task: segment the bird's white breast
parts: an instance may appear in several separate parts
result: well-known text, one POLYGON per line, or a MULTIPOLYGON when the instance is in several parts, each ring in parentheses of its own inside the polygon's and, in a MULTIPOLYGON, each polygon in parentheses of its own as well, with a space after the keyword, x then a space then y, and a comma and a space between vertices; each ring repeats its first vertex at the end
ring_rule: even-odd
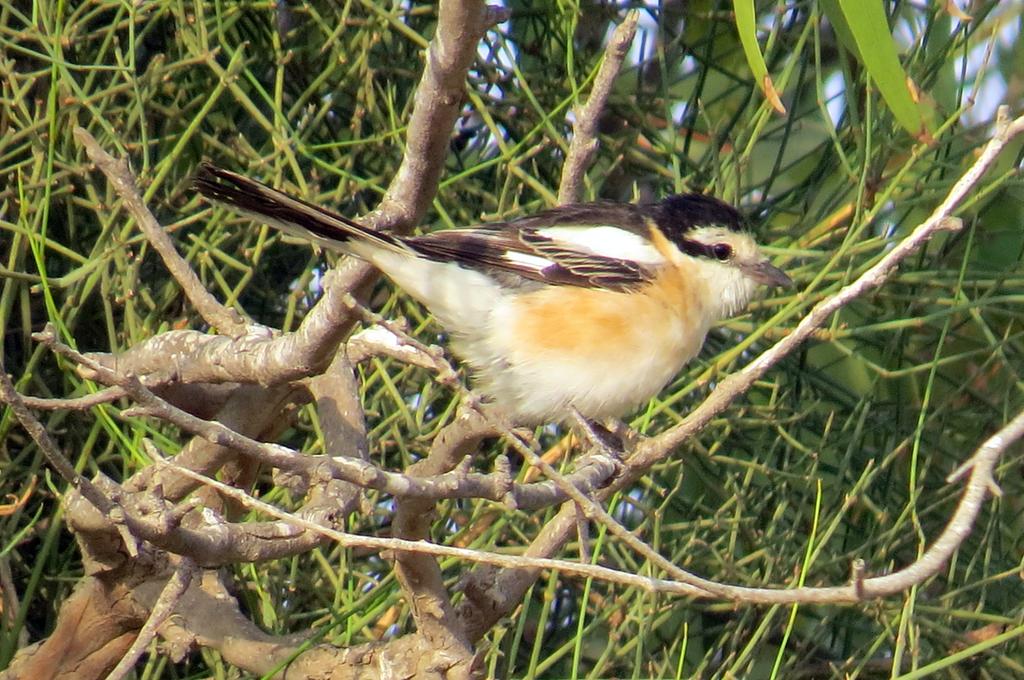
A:
POLYGON ((598 419, 625 415, 658 393, 700 349, 710 323, 701 305, 687 304, 677 290, 661 291, 656 282, 640 293, 567 287, 548 287, 530 293, 504 299, 492 312, 485 336, 456 345, 476 371, 481 389, 514 413, 519 421, 530 423, 567 419, 573 406, 587 417, 598 419))

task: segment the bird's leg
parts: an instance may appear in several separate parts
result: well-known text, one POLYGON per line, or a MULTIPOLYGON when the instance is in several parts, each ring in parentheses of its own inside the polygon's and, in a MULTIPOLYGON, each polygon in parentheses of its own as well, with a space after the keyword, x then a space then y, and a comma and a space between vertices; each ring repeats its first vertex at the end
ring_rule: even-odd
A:
POLYGON ((606 420, 604 427, 619 444, 618 450, 625 454, 632 451, 638 440, 639 436, 637 432, 620 419, 615 418, 606 420))
POLYGON ((572 406, 572 411, 574 418, 592 445, 602 453, 617 461, 621 461, 625 452, 624 442, 621 422, 614 432, 604 425, 581 414, 576 408, 572 406))

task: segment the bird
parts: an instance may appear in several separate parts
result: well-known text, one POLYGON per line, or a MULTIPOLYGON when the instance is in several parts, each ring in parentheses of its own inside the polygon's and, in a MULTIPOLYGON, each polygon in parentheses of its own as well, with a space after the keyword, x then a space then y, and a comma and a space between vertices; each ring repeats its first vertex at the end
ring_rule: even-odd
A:
POLYGON ((711 326, 744 310, 761 286, 792 286, 792 279, 763 255, 737 208, 703 193, 672 194, 654 203, 593 202, 562 205, 516 219, 406 236, 371 229, 350 218, 204 161, 194 175, 193 186, 202 196, 285 232, 369 262, 433 314, 450 338, 453 353, 468 365, 474 389, 499 407, 515 424, 533 425, 568 422, 581 416, 595 423, 624 417, 658 394, 700 350, 711 326))

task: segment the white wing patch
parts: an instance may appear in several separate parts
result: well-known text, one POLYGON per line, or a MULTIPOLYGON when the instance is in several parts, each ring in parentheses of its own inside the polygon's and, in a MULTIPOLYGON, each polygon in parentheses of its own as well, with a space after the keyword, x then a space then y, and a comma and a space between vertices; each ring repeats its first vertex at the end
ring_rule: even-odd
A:
POLYGON ((511 263, 537 271, 542 271, 556 263, 546 258, 517 251, 508 250, 502 255, 502 259, 504 259, 511 263))
POLYGON ((579 251, 610 258, 634 261, 645 264, 661 264, 665 262, 664 258, 649 240, 638 234, 610 225, 585 227, 571 226, 561 226, 541 228, 536 230, 538 234, 559 242, 571 244, 579 251))

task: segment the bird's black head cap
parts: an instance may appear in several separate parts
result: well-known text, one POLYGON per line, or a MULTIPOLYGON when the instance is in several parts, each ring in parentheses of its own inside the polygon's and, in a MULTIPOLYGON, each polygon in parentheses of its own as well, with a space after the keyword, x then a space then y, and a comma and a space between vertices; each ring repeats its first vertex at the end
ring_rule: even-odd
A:
POLYGON ((655 205, 654 219, 659 228, 671 238, 675 239, 681 237, 694 228, 709 226, 723 227, 735 231, 741 231, 745 225, 745 218, 736 208, 714 197, 696 193, 670 195, 655 205))

